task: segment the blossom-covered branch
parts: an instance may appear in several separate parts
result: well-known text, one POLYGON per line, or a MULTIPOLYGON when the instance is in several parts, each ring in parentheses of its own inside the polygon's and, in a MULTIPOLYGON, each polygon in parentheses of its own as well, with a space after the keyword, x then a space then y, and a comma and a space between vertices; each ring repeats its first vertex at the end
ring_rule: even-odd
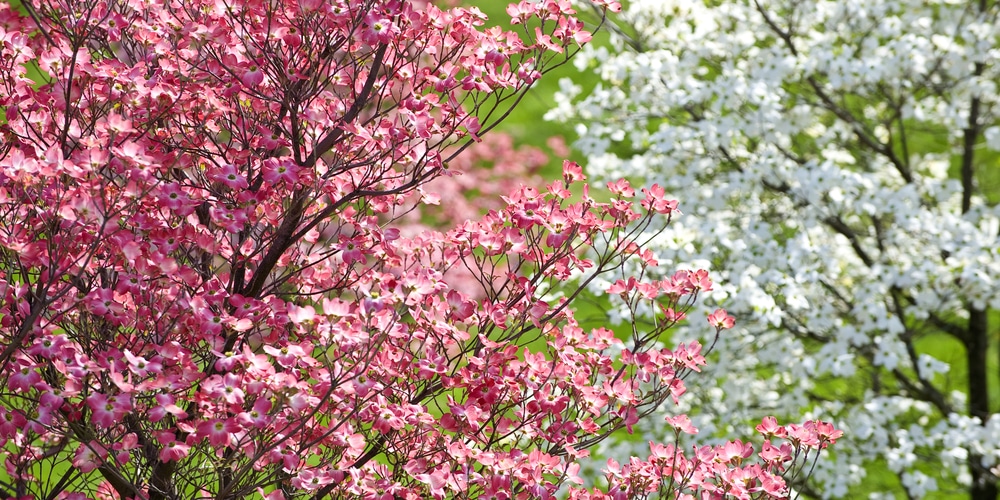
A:
MULTIPOLYGON (((570 305, 601 275, 620 274, 633 257, 654 265, 642 248, 653 225, 673 213, 677 204, 655 185, 638 199, 625 181, 611 184, 611 201, 592 200, 578 165, 566 162, 564 179, 545 188, 515 187, 488 213, 440 232, 401 233, 402 217, 431 200, 422 188, 462 163, 454 160, 496 124, 534 81, 572 55, 591 35, 566 1, 523 2, 510 8, 516 31, 482 27, 480 11, 401 1, 144 2, 95 0, 63 2, 45 0, 0 6, 0 104, 4 112, 0 161, 0 454, 4 460, 0 497, 26 499, 548 498, 574 480, 586 449, 684 392, 683 379, 703 363, 697 342, 666 350, 662 336, 711 284, 705 272, 681 272, 661 281, 633 280, 620 294, 674 311, 674 316, 625 344, 609 329, 582 330, 570 305), (478 287, 479 301, 450 285, 448 272, 460 266, 478 287)), ((823 448, 839 435, 815 422, 786 437, 792 460, 768 458, 733 482, 733 461, 699 465, 699 482, 679 481, 660 468, 668 492, 750 488, 765 481, 768 496, 787 495, 781 475, 801 470, 793 454, 823 448)), ((645 496, 637 481, 613 479, 611 486, 645 496)), ((717 335, 733 322, 720 310, 709 325, 717 335)), ((605 0, 598 11, 620 7, 605 0)))

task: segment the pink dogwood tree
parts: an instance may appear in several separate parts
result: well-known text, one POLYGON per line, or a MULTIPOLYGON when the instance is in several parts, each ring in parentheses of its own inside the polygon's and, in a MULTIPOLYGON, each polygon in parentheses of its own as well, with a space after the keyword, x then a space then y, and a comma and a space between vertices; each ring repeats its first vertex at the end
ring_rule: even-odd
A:
MULTIPOLYGON (((517 187, 495 211, 446 231, 403 236, 396 222, 415 205, 431 201, 421 187, 434 178, 451 175, 450 162, 499 122, 533 82, 591 38, 567 1, 522 2, 511 6, 512 30, 484 29, 479 11, 392 0, 260 1, 35 0, 0 7, 0 105, 4 112, 0 148, 0 449, 0 497, 24 499, 327 498, 548 498, 561 492, 573 498, 719 497, 787 497, 786 475, 798 473, 841 433, 822 421, 784 426, 765 418, 759 452, 741 441, 713 447, 680 446, 680 434, 697 432, 683 414, 667 419, 677 438, 626 464, 609 462, 603 484, 584 488, 577 472, 588 448, 684 393, 684 379, 705 364, 701 343, 691 342, 668 349, 660 340, 711 283, 705 271, 683 271, 658 281, 635 275, 609 287, 632 310, 656 308, 655 322, 622 334, 581 328, 570 305, 597 276, 620 271, 629 259, 656 266, 636 236, 677 209, 656 185, 639 195, 624 181, 610 184, 609 201, 591 199, 578 165, 566 162, 564 178, 543 188, 517 187), (449 286, 448 271, 462 265, 483 289, 479 302, 449 286)), ((716 337, 734 321, 721 309, 708 319, 716 337)))

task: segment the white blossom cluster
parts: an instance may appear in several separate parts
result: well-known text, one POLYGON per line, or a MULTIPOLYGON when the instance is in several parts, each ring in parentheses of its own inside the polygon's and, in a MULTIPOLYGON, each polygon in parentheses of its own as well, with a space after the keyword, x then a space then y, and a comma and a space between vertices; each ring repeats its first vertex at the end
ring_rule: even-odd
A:
MULTIPOLYGON (((969 416, 966 350, 970 343, 970 311, 988 311, 991 343, 1000 343, 995 311, 1000 310, 1000 186, 986 181, 999 179, 1000 134, 997 86, 1000 76, 1000 10, 999 4, 948 0, 634 0, 617 20, 611 48, 589 47, 575 59, 583 77, 564 81, 549 119, 576 123, 577 146, 587 157, 588 174, 604 180, 625 177, 644 185, 658 182, 680 201, 683 213, 653 243, 664 269, 706 266, 719 286, 702 305, 706 312, 721 304, 739 323, 720 340, 706 376, 689 378, 691 411, 703 433, 736 436, 761 416, 835 419, 846 435, 817 467, 805 491, 828 499, 863 490, 878 499, 907 491, 911 497, 970 488, 974 478, 995 483, 1000 454, 1000 414, 969 416), (894 474, 867 474, 875 462, 894 474)), ((642 431, 663 440, 662 420, 650 419, 642 431)), ((706 328, 693 313, 686 336, 702 335, 706 328)), ((604 450, 610 454, 642 453, 616 442, 604 450)), ((995 349, 988 367, 998 369, 995 349)))

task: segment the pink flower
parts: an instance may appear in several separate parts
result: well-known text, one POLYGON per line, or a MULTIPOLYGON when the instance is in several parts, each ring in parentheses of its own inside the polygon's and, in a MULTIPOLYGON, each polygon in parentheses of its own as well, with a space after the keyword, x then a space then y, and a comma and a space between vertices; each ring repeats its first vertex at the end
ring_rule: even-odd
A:
POLYGON ((109 396, 102 393, 93 393, 87 398, 86 402, 91 411, 91 421, 100 428, 108 429, 112 427, 123 419, 126 414, 132 409, 131 399, 126 395, 115 395, 109 396))
POLYGON ((208 210, 213 222, 220 227, 231 233, 238 233, 243 229, 248 220, 248 216, 245 210, 241 209, 232 209, 222 206, 213 206, 208 210))
POLYGON ((173 396, 169 394, 157 394, 155 397, 157 405, 152 407, 148 413, 148 417, 151 422, 157 422, 161 420, 167 415, 172 415, 181 420, 187 418, 187 413, 175 404, 175 400, 173 396))
POLYGON ((630 291, 634 289, 637 283, 634 277, 629 277, 627 281, 619 279, 608 288, 607 293, 611 294, 620 295, 625 298, 630 291))
POLYGON ((661 304, 658 304, 661 310, 664 315, 664 320, 668 323, 678 323, 686 318, 686 313, 679 311, 675 311, 673 308, 667 307, 661 304))
POLYGON ((650 453, 650 457, 651 461, 663 463, 668 463, 677 457, 678 452, 673 445, 666 445, 649 441, 650 453))
MULTIPOLYGON (((479 132, 480 132, 482 127, 477 116, 469 115, 463 122, 464 125, 469 134, 476 142, 480 142, 479 132)), ((489 91, 489 88, 487 87, 480 86, 480 90, 489 91)))
POLYGON ((27 425, 27 420, 20 410, 8 410, 0 407, 0 438, 5 439, 10 439, 18 432, 22 430, 27 425))
POLYGON ((563 47, 553 42, 551 37, 543 32, 540 27, 535 27, 535 38, 537 45, 554 52, 561 53, 564 51, 563 47))
POLYGON ((298 175, 299 167, 289 160, 280 160, 271 158, 264 162, 263 167, 263 177, 266 182, 272 185, 284 182, 287 186, 292 186, 299 180, 298 175))
POLYGON ((342 258, 347 265, 351 265, 357 262, 363 264, 367 263, 362 242, 360 237, 351 238, 343 237, 339 246, 342 258))
POLYGON ((750 457, 754 451, 752 445, 737 440, 735 441, 730 441, 720 447, 717 455, 717 459, 725 463, 731 462, 737 466, 741 464, 743 459, 750 457))
POLYGON ((778 424, 776 418, 771 416, 763 418, 761 425, 756 426, 756 430, 766 437, 770 438, 773 437, 777 437, 782 438, 786 436, 786 429, 778 424))
POLYGON ((584 30, 584 26, 582 22, 574 18, 560 17, 558 20, 558 27, 553 31, 553 35, 561 40, 573 39, 579 46, 592 40, 592 34, 584 30))
POLYGON ((364 43, 371 45, 376 45, 382 43, 389 43, 395 35, 397 35, 400 31, 399 27, 394 24, 391 20, 385 17, 380 17, 377 13, 373 12, 365 16, 365 27, 361 34, 361 38, 364 43))
POLYGON ((319 473, 311 469, 306 469, 301 471, 291 480, 292 486, 307 491, 314 491, 332 482, 332 478, 327 474, 319 473))
POLYGON ((191 447, 181 442, 177 441, 176 436, 173 432, 165 431, 157 432, 157 441, 160 445, 159 459, 164 462, 178 461, 186 457, 191 447))
MULTIPOLYGON (((296 324, 308 323, 314 321, 316 317, 315 309, 311 305, 298 306, 294 304, 288 304, 287 309, 289 320, 296 324)), ((286 356, 290 350, 297 357, 302 358, 306 357, 305 352, 300 346, 294 345, 290 345, 283 348, 286 356)))
POLYGON ((522 0, 516 4, 512 3, 507 6, 506 12, 511 18, 511 24, 515 25, 523 23, 532 17, 536 13, 538 6, 536 3, 526 0, 522 0))
POLYGON ((731 316, 723 309, 716 309, 713 313, 708 316, 708 322, 718 330, 729 329, 735 325, 735 318, 731 316))
POLYGON ((129 365, 129 369, 134 373, 140 377, 144 377, 150 373, 157 374, 162 370, 162 365, 157 361, 149 361, 142 357, 136 356, 126 349, 123 353, 129 365))
POLYGON ((758 455, 768 464, 775 466, 781 466, 783 464, 792 460, 792 447, 787 443, 782 443, 780 447, 776 447, 772 445, 770 440, 766 440, 761 447, 758 455))
POLYGON ((60 354, 61 349, 67 342, 67 337, 61 333, 57 335, 49 335, 37 338, 32 346, 27 352, 32 355, 47 359, 50 359, 60 354))
POLYGON ((447 303, 450 309, 451 318, 455 321, 461 322, 471 317, 475 311, 475 305, 472 301, 467 299, 459 292, 455 290, 449 290, 446 296, 447 303))
POLYGON ((17 368, 10 371, 7 380, 7 385, 15 391, 21 393, 27 392, 37 383, 41 382, 41 376, 38 371, 34 366, 28 365, 23 361, 16 364, 17 368))
POLYGON ((72 465, 82 473, 88 473, 97 469, 106 459, 108 455, 107 449, 98 442, 92 440, 87 443, 81 443, 76 450, 72 465))
POLYGON ((88 222, 98 220, 102 217, 102 212, 99 205, 100 201, 85 194, 77 194, 59 208, 59 215, 63 218, 70 221, 88 222))
POLYGON ((586 180, 586 176, 584 174, 581 166, 575 162, 564 160, 563 165, 563 178, 566 183, 571 183, 580 182, 586 180))
POLYGON ((213 170, 209 177, 213 181, 218 182, 234 190, 247 189, 249 185, 246 179, 233 164, 226 164, 221 167, 213 170))
POLYGON ((115 294, 113 290, 109 288, 100 288, 90 293, 88 304, 90 312, 98 316, 113 317, 121 316, 124 312, 124 307, 120 303, 116 301, 115 294))
MULTIPOLYGON (((323 0, 299 0, 298 5, 303 11, 307 13, 312 12, 320 8, 324 4, 323 0)), ((275 500, 273 499, 267 499, 270 500, 275 500)))
POLYGON ((211 446, 218 448, 228 447, 235 442, 234 434, 243 430, 241 426, 233 419, 227 419, 223 420, 217 419, 214 419, 200 422, 197 427, 196 438, 201 439, 207 438, 211 446))
POLYGON ((608 182, 607 186, 610 192, 614 195, 629 198, 633 197, 636 194, 627 179, 619 179, 613 182, 608 182))
POLYGON ((274 357, 277 361, 279 365, 285 368, 293 368, 308 357, 305 351, 300 345, 290 344, 278 348, 267 345, 263 346, 264 352, 274 357))
POLYGON ((642 191, 646 196, 641 202, 642 206, 648 210, 658 213, 665 214, 670 214, 676 210, 678 203, 676 200, 669 200, 665 198, 665 189, 657 184, 655 184, 649 188, 643 188, 642 191))
POLYGON ((638 413, 634 405, 628 405, 615 412, 617 417, 621 419, 621 423, 625 425, 629 434, 633 434, 633 427, 639 420, 638 413))
POLYGON ((132 121, 117 113, 110 113, 107 118, 107 126, 109 130, 119 134, 124 134, 134 132, 132 121))
POLYGON ((696 341, 692 341, 685 345, 682 343, 675 348, 674 355, 675 362, 679 369, 687 369, 695 371, 700 371, 700 367, 706 364, 706 360, 701 354, 702 345, 696 341))
POLYGON ((812 422, 807 422, 805 425, 789 424, 785 426, 787 433, 787 438, 795 447, 802 446, 810 448, 816 448, 820 446, 821 442, 817 434, 813 425, 808 425, 812 422))
POLYGON ((242 426, 260 429, 264 427, 270 422, 271 418, 269 414, 273 406, 271 400, 263 397, 256 400, 253 407, 250 411, 240 413, 237 417, 238 421, 242 426))
POLYGON ((690 284, 691 289, 697 292, 705 292, 713 290, 713 285, 707 270, 696 270, 688 273, 687 278, 690 284))
POLYGON ((25 155, 19 148, 14 148, 10 153, 8 157, 10 159, 5 159, 3 165, 6 175, 13 177, 24 176, 35 176, 39 169, 39 165, 36 159, 25 155))
POLYGON ((255 87, 263 82, 264 78, 264 75, 262 70, 256 66, 252 66, 242 74, 241 81, 245 87, 255 87))
POLYGON ((666 417, 665 421, 677 431, 688 434, 695 435, 698 433, 698 429, 694 427, 690 419, 687 415, 678 415, 673 417, 666 417))
POLYGON ((761 483, 760 490, 775 498, 785 498, 788 494, 788 489, 783 477, 765 472, 757 476, 761 483))
POLYGON ((62 416, 60 411, 65 401, 64 398, 59 395, 58 391, 47 387, 42 388, 43 384, 38 384, 41 386, 36 388, 42 391, 39 400, 39 404, 37 408, 31 425, 38 428, 33 431, 39 434, 44 434, 47 427, 51 426, 56 419, 62 416))
POLYGON ((214 365, 215 369, 221 372, 227 372, 232 370, 244 360, 244 356, 233 352, 221 353, 215 351, 211 351, 218 358, 214 365))
POLYGON ((834 428, 833 424, 821 421, 810 421, 805 424, 812 427, 821 442, 821 447, 825 448, 830 444, 834 444, 836 440, 843 436, 843 431, 834 428))
POLYGON ((208 396, 214 399, 223 401, 227 404, 232 405, 242 405, 244 398, 244 392, 241 387, 242 383, 242 377, 231 372, 224 375, 213 375, 201 383, 201 390, 208 396))

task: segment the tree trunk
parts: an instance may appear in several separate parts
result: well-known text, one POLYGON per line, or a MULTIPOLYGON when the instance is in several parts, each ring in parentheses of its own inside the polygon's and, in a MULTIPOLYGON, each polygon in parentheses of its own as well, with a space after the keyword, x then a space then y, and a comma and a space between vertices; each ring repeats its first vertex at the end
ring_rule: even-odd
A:
MULTIPOLYGON (((988 377, 987 354, 989 343, 987 318, 988 310, 980 310, 969 305, 967 309, 969 313, 968 334, 966 345, 968 370, 969 400, 969 414, 980 419, 983 424, 989 419, 990 411, 988 384, 988 377)), ((996 484, 988 480, 991 475, 988 471, 983 470, 981 463, 982 456, 977 454, 970 454, 969 462, 973 483, 970 489, 970 500, 998 500, 998 490, 996 484)))

